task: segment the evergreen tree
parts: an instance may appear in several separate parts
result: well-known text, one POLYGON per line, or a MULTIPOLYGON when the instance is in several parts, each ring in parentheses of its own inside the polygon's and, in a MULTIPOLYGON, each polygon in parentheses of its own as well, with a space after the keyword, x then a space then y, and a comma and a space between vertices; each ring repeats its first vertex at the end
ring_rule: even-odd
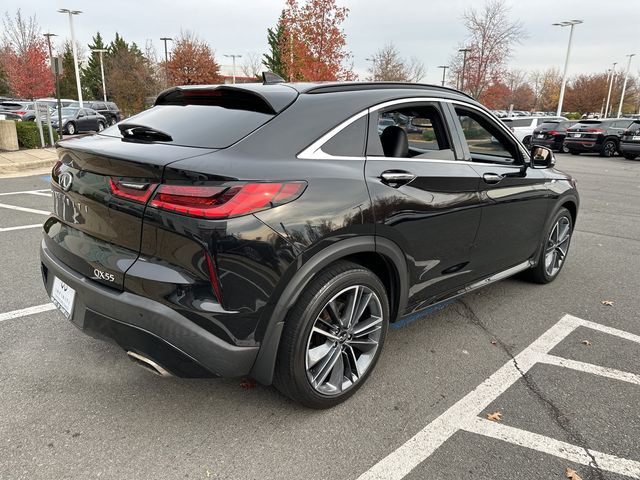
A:
POLYGON ((11 91, 6 72, 4 66, 4 58, 7 52, 0 51, 0 95, 5 96, 11 96, 11 91))
POLYGON ((63 46, 62 63, 63 73, 59 80, 61 98, 78 100, 76 82, 72 47, 70 41, 66 41, 63 46))
POLYGON ((288 79, 288 75, 286 69, 286 64, 283 60, 283 50, 282 45, 285 40, 285 25, 284 10, 279 18, 276 28, 267 28, 268 41, 270 52, 266 54, 264 54, 263 63, 268 70, 273 73, 280 76, 285 79, 288 79))
MULTIPOLYGON (((104 49, 105 45, 99 31, 93 39, 92 44, 88 44, 89 50, 89 59, 85 68, 83 68, 81 73, 83 93, 83 97, 87 99, 103 99, 101 70, 100 63, 100 54, 91 52, 94 49, 104 49)), ((105 57, 102 61, 106 61, 105 57)))

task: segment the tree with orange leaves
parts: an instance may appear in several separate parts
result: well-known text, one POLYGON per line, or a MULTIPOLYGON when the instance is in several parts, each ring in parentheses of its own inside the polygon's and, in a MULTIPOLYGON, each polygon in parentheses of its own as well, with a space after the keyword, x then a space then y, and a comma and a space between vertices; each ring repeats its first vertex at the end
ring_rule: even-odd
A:
POLYGON ((219 83, 223 80, 219 72, 219 66, 209 45, 204 41, 199 39, 197 35, 188 31, 186 32, 181 32, 180 36, 175 42, 170 59, 167 64, 167 68, 171 82, 176 85, 207 84, 214 84, 219 83))
POLYGON ((283 34, 280 54, 290 81, 315 81, 350 80, 356 79, 350 63, 351 53, 345 50, 346 42, 346 36, 341 26, 348 14, 348 7, 338 7, 335 0, 305 0, 304 4, 300 5, 297 0, 287 0, 282 19, 283 34))

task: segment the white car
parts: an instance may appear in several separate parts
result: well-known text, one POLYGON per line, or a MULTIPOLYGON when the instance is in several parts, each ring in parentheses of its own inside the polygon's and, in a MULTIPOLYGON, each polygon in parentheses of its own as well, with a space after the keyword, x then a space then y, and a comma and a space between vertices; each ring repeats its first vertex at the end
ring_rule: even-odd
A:
POLYGON ((562 121, 567 121, 568 119, 564 117, 550 116, 533 116, 529 117, 516 117, 502 118, 501 120, 513 131, 516 136, 525 146, 529 146, 533 132, 538 126, 545 122, 562 121))

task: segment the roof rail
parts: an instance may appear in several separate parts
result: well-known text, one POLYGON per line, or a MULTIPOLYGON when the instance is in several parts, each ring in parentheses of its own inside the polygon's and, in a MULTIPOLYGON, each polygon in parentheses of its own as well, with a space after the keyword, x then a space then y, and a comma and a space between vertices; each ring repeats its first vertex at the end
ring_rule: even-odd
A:
POLYGON ((440 90, 463 95, 471 99, 475 100, 472 96, 453 88, 430 84, 401 82, 346 82, 342 83, 329 83, 325 85, 318 85, 306 91, 305 93, 326 93, 348 91, 386 89, 417 89, 440 90))

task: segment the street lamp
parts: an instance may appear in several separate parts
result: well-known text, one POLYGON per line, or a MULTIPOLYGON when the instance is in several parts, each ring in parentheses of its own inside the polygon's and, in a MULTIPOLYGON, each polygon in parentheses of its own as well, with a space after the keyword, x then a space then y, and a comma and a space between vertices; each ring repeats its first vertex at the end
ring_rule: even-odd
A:
POLYGON ((442 86, 444 86, 445 82, 445 78, 446 70, 450 67, 446 65, 441 65, 436 68, 441 68, 443 69, 442 82, 442 86))
MULTIPOLYGON (((62 122, 60 93, 59 82, 59 74, 58 65, 54 66, 53 61, 51 42, 51 37, 57 36, 57 34, 47 33, 43 36, 45 36, 47 40, 49 54, 51 66, 53 70, 55 82, 56 92, 57 105, 58 117, 58 125, 61 126, 62 122)), ((63 133, 61 127, 59 130, 59 136, 61 140, 63 137, 63 133)))
POLYGON ((557 111, 557 116, 561 116, 563 102, 567 78, 568 66, 569 61, 572 42, 573 31, 575 25, 583 23, 583 20, 572 20, 551 24, 554 26, 558 26, 563 27, 570 26, 570 32, 568 46, 565 61, 564 70, 559 99, 557 111))
POLYGON ((165 75, 166 85, 168 86, 169 82, 168 65, 168 56, 167 43, 168 41, 172 41, 174 40, 170 37, 161 37, 160 40, 164 42, 165 63, 164 67, 165 71, 165 75))
POLYGON ((103 95, 104 102, 108 101, 107 100, 106 91, 105 79, 103 63, 103 53, 105 53, 109 51, 106 49, 92 49, 91 51, 94 53, 99 53, 101 72, 102 83, 103 95))
POLYGON ((458 51, 463 53, 463 63, 461 81, 460 91, 464 91, 464 83, 465 79, 466 63, 467 53, 471 51, 471 49, 467 48, 463 48, 458 50, 458 51))
POLYGON ((243 56, 239 54, 225 54, 224 57, 231 58, 233 59, 233 63, 232 82, 234 85, 236 82, 236 58, 240 58, 243 56))
POLYGON ((623 104, 626 88, 629 73, 630 69, 630 66, 632 58, 636 54, 629 54, 628 56, 627 54, 628 60, 628 62, 624 80, 619 107, 617 115, 617 118, 620 118, 622 111, 623 104))
POLYGON ((76 43, 74 30, 73 23, 73 16, 78 15, 83 12, 78 10, 60 9, 59 8, 58 12, 68 14, 70 26, 72 46, 73 55, 78 97, 79 103, 80 108, 83 108, 83 101, 81 89, 81 85, 79 69, 78 63, 76 43))
POLYGON ((604 118, 607 118, 609 115, 609 111, 610 101, 612 90, 613 84, 615 77, 616 73, 615 72, 615 68, 618 62, 614 62, 611 71, 611 75, 610 82, 608 88, 608 93, 606 102, 606 106, 604 114, 604 118))
POLYGON ((372 62, 372 77, 374 82, 377 81, 376 62, 376 58, 374 57, 369 57, 364 59, 366 60, 364 61, 368 61, 372 62))

